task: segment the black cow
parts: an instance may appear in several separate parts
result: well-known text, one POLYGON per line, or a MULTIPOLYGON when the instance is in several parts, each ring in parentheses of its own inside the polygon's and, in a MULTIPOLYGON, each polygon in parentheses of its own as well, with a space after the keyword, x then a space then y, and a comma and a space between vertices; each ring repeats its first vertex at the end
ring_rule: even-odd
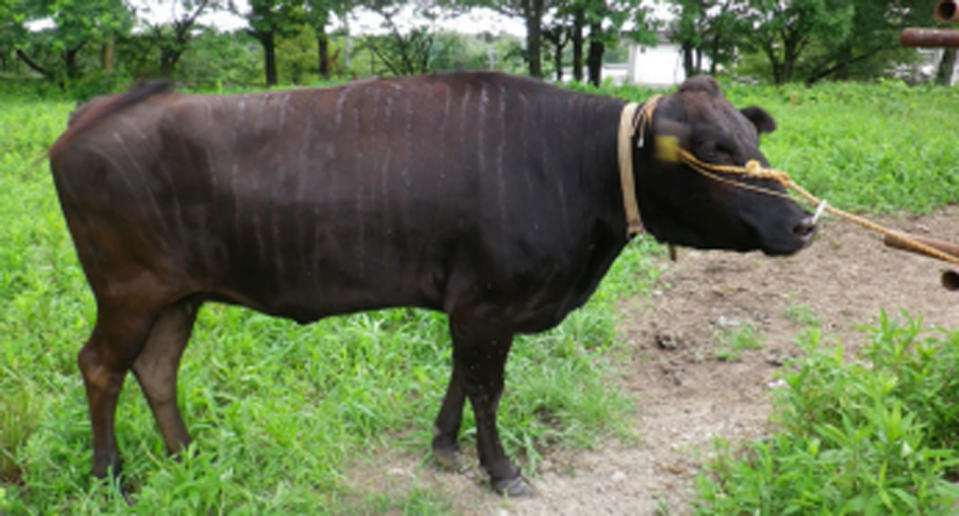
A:
MULTIPOLYGON (((495 416, 503 385, 504 365, 514 334, 550 329, 587 300, 628 239, 617 159, 617 130, 624 100, 568 91, 528 79, 489 73, 467 73, 358 82, 336 88, 222 96, 169 94, 152 85, 83 106, 49 154, 61 206, 99 309, 95 326, 78 359, 87 391, 93 434, 93 473, 100 477, 120 464, 113 430, 117 398, 126 373, 132 369, 150 405, 167 448, 174 453, 190 440, 176 402, 176 372, 199 307, 205 300, 231 303, 307 323, 326 316, 386 307, 415 306, 447 313, 454 347, 452 376, 435 425, 434 452, 441 463, 459 464, 458 433, 466 397, 476 413, 478 454, 495 490, 515 496, 531 491, 499 444, 495 416)), ((658 240, 686 246, 790 254, 807 244, 814 229, 808 214, 789 200, 709 180, 678 163, 659 161, 649 145, 637 145, 633 136, 633 172, 644 225, 658 240)), ((711 78, 695 77, 658 103, 647 138, 667 133, 705 162, 740 164, 752 159, 767 163, 758 149, 758 133, 775 129, 774 121, 760 108, 734 109, 711 78)), ((769 180, 742 180, 782 191, 769 180)))

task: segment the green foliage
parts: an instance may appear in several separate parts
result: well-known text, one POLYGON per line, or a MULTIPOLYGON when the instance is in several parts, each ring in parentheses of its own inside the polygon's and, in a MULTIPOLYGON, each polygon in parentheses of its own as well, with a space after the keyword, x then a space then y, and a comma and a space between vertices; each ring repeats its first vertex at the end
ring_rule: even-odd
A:
POLYGON ((774 84, 780 84, 796 80, 797 61, 812 41, 821 40, 829 41, 847 38, 851 29, 855 8, 852 4, 843 0, 797 0, 785 3, 777 0, 747 0, 748 9, 740 18, 742 32, 746 41, 754 49, 768 58, 774 84))
POLYGON ((718 442, 717 456, 698 479, 701 500, 696 504, 700 514, 758 513, 763 514, 849 513, 864 514, 953 514, 959 489, 947 479, 959 465, 956 431, 959 415, 955 402, 959 389, 955 371, 959 363, 959 333, 924 332, 919 321, 909 319, 903 324, 882 314, 880 326, 872 330, 872 342, 862 351, 862 360, 846 360, 843 347, 823 347, 818 332, 809 332, 800 344, 807 354, 778 373, 787 386, 779 391, 773 419, 779 429, 770 437, 749 443, 740 450, 732 450, 727 443, 718 442))
POLYGON ((310 26, 300 26, 298 30, 287 37, 280 39, 277 46, 277 66, 281 76, 291 84, 297 85, 310 83, 319 79, 318 72, 318 61, 316 45, 316 34, 310 26))
POLYGON ((112 0, 44 0, 40 2, 8 2, 7 20, 0 19, 0 23, 6 22, 14 30, 15 38, 10 44, 22 53, 33 69, 50 80, 68 86, 70 81, 78 80, 85 74, 84 69, 96 68, 96 58, 83 53, 88 46, 96 53, 95 47, 114 35, 127 33, 133 27, 133 14, 123 3, 112 0), (39 21, 47 18, 52 19, 54 27, 34 32, 25 30, 25 24, 31 21, 39 21))
POLYGON ((923 86, 910 88, 897 81, 887 81, 877 84, 819 84, 811 88, 794 85, 777 88, 726 88, 728 97, 737 106, 755 104, 763 106, 776 118, 780 130, 763 137, 762 149, 774 167, 789 172, 796 181, 821 198, 843 208, 881 212, 904 208, 921 213, 946 204, 959 202, 959 177, 955 172, 955 164, 959 162, 959 149, 949 143, 949 136, 959 130, 959 121, 953 115, 959 107, 959 100, 950 89, 923 86))
POLYGON ((257 41, 243 32, 232 33, 224 33, 216 31, 204 31, 184 53, 177 68, 176 79, 187 87, 209 89, 216 91, 235 86, 247 86, 264 83, 262 57, 257 41))
POLYGON ((407 73, 414 67, 423 66, 428 74, 468 70, 483 70, 490 69, 519 74, 523 69, 522 50, 518 39, 511 36, 465 35, 446 31, 412 34, 401 34, 399 39, 394 36, 366 36, 354 48, 352 55, 353 71, 361 75, 392 76, 407 73), (423 48, 404 57, 399 50, 400 46, 415 44, 418 40, 424 44, 423 48))
POLYGON ((738 14, 733 7, 737 0, 673 0, 669 2, 672 12, 677 18, 670 31, 671 39, 680 45, 684 61, 684 69, 687 76, 706 72, 704 57, 710 61, 712 70, 730 64, 736 56, 736 51, 743 35, 739 28, 738 14))
POLYGON ((302 23, 306 21, 306 13, 304 9, 304 0, 249 0, 250 9, 245 15, 249 23, 251 32, 257 35, 274 34, 278 36, 288 36, 294 34, 302 23))
POLYGON ((489 58, 487 52, 493 45, 484 43, 480 38, 464 36, 450 32, 439 32, 434 38, 430 63, 430 71, 452 71, 485 69, 489 68, 489 58))

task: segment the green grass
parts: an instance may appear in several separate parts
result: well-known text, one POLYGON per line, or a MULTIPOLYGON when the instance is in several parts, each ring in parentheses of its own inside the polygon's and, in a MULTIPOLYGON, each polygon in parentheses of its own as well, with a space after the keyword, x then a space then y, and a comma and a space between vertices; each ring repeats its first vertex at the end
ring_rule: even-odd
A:
POLYGON ((811 327, 817 327, 821 325, 821 320, 811 308, 805 305, 792 300, 786 309, 784 314, 786 318, 798 326, 811 327))
MULTIPOLYGON (((75 360, 95 318, 95 308, 64 225, 46 164, 33 163, 64 126, 73 101, 44 100, 34 95, 0 96, 0 297, 0 513, 108 514, 133 512, 152 513, 448 513, 451 501, 419 486, 407 493, 356 492, 345 477, 352 465, 388 449, 427 458, 431 426, 449 375, 450 346, 443 317, 429 312, 400 309, 330 319, 304 327, 237 308, 209 304, 202 311, 181 368, 180 391, 184 414, 196 443, 179 462, 167 458, 147 405, 132 380, 124 387, 118 410, 117 431, 133 508, 111 483, 89 478, 91 448, 85 397, 75 360)), ((959 158, 945 138, 959 129, 959 99, 948 89, 909 89, 888 85, 828 85, 798 92, 795 105, 790 89, 727 87, 736 105, 755 103, 769 108, 782 129, 764 140, 771 161, 835 204, 860 209, 921 211, 959 200, 953 170, 959 158)), ((617 301, 628 295, 644 293, 657 274, 650 261, 660 248, 642 239, 625 250, 590 303, 552 332, 518 339, 507 366, 507 387, 499 418, 505 447, 533 475, 545 449, 595 446, 604 435, 633 438, 628 422, 634 403, 619 387, 617 361, 628 363, 629 353, 616 338, 617 301)), ((954 422, 935 419, 940 412, 949 415, 954 398, 938 397, 938 406, 910 419, 906 433, 954 422)), ((463 446, 473 446, 472 415, 465 411, 463 446)), ((955 444, 920 440, 913 449, 941 449, 955 444)), ((898 414, 906 414, 920 393, 903 402, 898 414)), ((647 91, 633 89, 625 92, 643 99, 647 91)))
POLYGON ((750 350, 761 349, 765 337, 753 326, 749 324, 740 324, 727 328, 723 328, 716 335, 717 345, 714 352, 717 359, 729 362, 738 361, 744 351, 750 350))

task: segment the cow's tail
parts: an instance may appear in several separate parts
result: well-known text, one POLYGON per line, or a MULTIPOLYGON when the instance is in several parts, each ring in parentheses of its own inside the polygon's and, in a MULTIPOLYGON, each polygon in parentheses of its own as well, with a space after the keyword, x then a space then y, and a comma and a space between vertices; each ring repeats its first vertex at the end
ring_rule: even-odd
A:
POLYGON ((97 124, 104 119, 129 107, 139 103, 153 96, 171 91, 173 86, 173 82, 161 80, 141 81, 127 92, 91 106, 87 109, 82 110, 72 117, 68 124, 68 128, 53 144, 42 158, 54 156, 65 148, 79 135, 97 124))

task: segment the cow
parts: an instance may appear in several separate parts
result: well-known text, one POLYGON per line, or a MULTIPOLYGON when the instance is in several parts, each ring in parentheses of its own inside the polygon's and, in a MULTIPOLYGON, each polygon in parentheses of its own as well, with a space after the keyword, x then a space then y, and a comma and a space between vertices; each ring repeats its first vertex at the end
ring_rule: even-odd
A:
MULTIPOLYGON (((551 329, 587 300, 630 237, 616 149, 624 100, 566 90, 536 80, 494 73, 475 72, 362 81, 326 89, 278 91, 226 96, 177 94, 153 83, 82 105, 49 153, 54 182, 68 228, 97 305, 96 325, 77 358, 88 400, 93 439, 93 475, 103 477, 120 468, 113 424, 118 395, 127 372, 132 370, 152 410, 168 451, 174 454, 191 441, 177 405, 177 370, 199 307, 209 301, 236 304, 305 324, 323 317, 373 309, 410 306, 446 312, 453 345, 452 374, 434 427, 433 452, 440 465, 461 465, 457 438, 467 397, 475 414, 478 456, 494 491, 516 497, 533 491, 504 451, 497 432, 496 414, 504 384, 504 366, 514 335, 551 329)), ((782 185, 766 179, 748 177, 716 182, 677 162, 659 158, 649 141, 666 134, 703 161, 718 164, 769 163, 758 149, 760 133, 775 129, 775 121, 761 108, 734 109, 711 77, 691 77, 649 111, 644 134, 629 134, 626 171, 646 230, 659 241, 697 248, 789 255, 808 245, 816 227, 809 213, 788 198, 738 186, 737 182, 782 193, 782 185)))

